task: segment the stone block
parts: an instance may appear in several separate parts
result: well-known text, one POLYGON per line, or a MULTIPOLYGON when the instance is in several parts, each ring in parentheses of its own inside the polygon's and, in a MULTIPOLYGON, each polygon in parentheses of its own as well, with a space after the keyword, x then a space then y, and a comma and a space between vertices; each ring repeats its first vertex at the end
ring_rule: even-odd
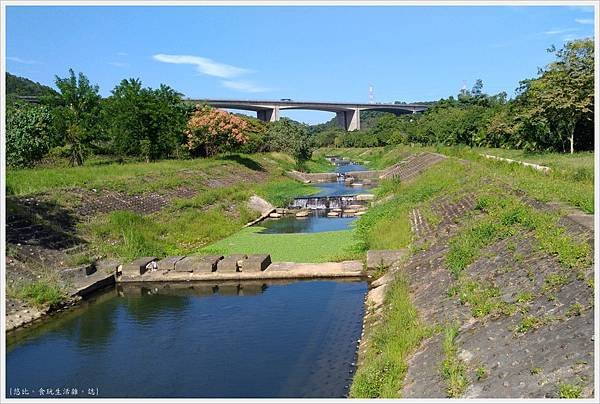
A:
POLYGON ((105 273, 115 273, 117 270, 120 264, 118 260, 112 259, 105 259, 96 262, 96 268, 98 272, 105 273))
POLYGON ((158 261, 157 264, 157 269, 160 271, 166 270, 167 271, 173 271, 177 262, 180 261, 186 257, 184 256, 173 256, 171 257, 167 257, 158 261))
POLYGON ((242 272, 260 272, 265 270, 271 263, 271 258, 269 254, 256 254, 254 255, 250 255, 243 261, 242 266, 242 272))
POLYGON ((95 264, 86 264, 81 266, 70 268, 66 268, 61 271, 65 278, 80 279, 90 275, 97 271, 95 264))
POLYGON ((142 257, 128 264, 124 264, 121 269, 122 275, 127 276, 137 276, 141 275, 145 273, 147 269, 146 270, 147 265, 157 260, 157 257, 142 257))
POLYGON ((210 255, 208 256, 190 256, 186 257, 179 261, 175 265, 175 272, 187 272, 208 273, 216 270, 216 263, 223 257, 218 255, 210 255))
POLYGON ((201 257, 204 259, 200 260, 194 269, 194 272, 203 273, 208 273, 213 272, 217 270, 217 265, 220 260, 224 258, 222 255, 209 255, 201 257))
POLYGON ((196 256, 188 256, 184 258, 175 263, 174 267, 174 271, 177 272, 193 272, 196 265, 201 261, 202 257, 196 256))
POLYGON ((224 273, 236 273, 241 266, 241 262, 245 260, 248 257, 244 254, 237 254, 228 256, 221 260, 217 264, 217 272, 224 273))
POLYGON ((369 250, 367 253, 367 270, 373 270, 377 269, 381 267, 389 267, 395 263, 399 261, 407 254, 408 250, 406 249, 402 249, 398 250, 369 250))

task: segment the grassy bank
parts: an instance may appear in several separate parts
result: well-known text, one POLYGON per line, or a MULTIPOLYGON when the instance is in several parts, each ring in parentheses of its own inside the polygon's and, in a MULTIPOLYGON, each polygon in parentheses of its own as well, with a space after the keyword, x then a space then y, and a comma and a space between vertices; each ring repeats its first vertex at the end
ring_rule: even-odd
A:
MULTIPOLYGON (((281 176, 287 171, 294 168, 295 162, 290 156, 282 153, 260 153, 251 155, 237 154, 226 154, 211 158, 201 158, 186 160, 165 160, 148 163, 142 162, 121 163, 108 161, 102 164, 90 164, 79 167, 46 167, 26 169, 8 169, 6 175, 7 195, 23 196, 44 192, 54 192, 72 188, 116 190, 132 194, 168 190, 182 186, 201 187, 203 178, 218 179, 241 173, 239 169, 245 169, 246 173, 251 172, 281 176)), ((308 167, 318 168, 325 165, 333 167, 318 157, 307 162, 308 167)))
MULTIPOLYGON (((448 295, 469 306, 474 319, 490 316, 512 315, 520 310, 532 297, 524 293, 510 304, 502 300, 502 291, 494 285, 474 281, 462 273, 464 269, 480 257, 484 249, 497 241, 521 234, 531 234, 536 248, 556 258, 566 273, 573 272, 579 277, 585 277, 583 270, 591 265, 592 250, 588 244, 569 235, 558 223, 561 214, 536 210, 505 189, 504 184, 508 184, 532 198, 548 201, 562 201, 593 213, 593 184, 584 175, 574 183, 576 169, 569 169, 567 163, 563 163, 564 171, 548 175, 520 166, 485 160, 472 150, 448 149, 444 153, 473 161, 468 166, 454 159, 444 161, 431 168, 411 182, 383 181, 376 193, 381 203, 370 209, 356 224, 360 249, 394 249, 414 246, 408 213, 417 207, 428 221, 435 224, 441 220, 432 203, 440 196, 451 202, 458 200, 467 194, 476 199, 476 209, 468 212, 455 223, 459 226, 458 234, 449 240, 449 250, 442 265, 452 274, 453 282, 448 287, 448 295)), ((366 398, 392 398, 401 396, 409 359, 424 337, 446 330, 443 340, 444 361, 440 365, 440 375, 447 385, 448 397, 461 396, 469 383, 464 365, 457 357, 456 326, 445 324, 423 324, 416 309, 411 302, 410 289, 404 274, 398 273, 386 295, 382 318, 370 328, 368 347, 351 386, 351 396, 366 398)), ((368 160, 375 166, 384 160, 386 153, 400 153, 398 150, 387 151, 383 148, 376 151, 355 151, 356 155, 368 160)), ((566 274, 547 279, 547 288, 566 283, 566 274)), ((592 156, 557 157, 557 161, 573 158, 593 161, 592 156)))
POLYGON ((464 179, 467 174, 463 165, 454 160, 447 160, 429 169, 416 181, 406 183, 390 180, 383 182, 377 190, 377 195, 379 199, 389 198, 387 202, 378 204, 369 210, 357 223, 357 233, 363 249, 396 249, 408 247, 412 240, 411 228, 409 220, 409 211, 419 204, 442 194, 448 195, 462 190, 464 179))
POLYGON ((193 198, 177 199, 160 211, 149 215, 143 215, 127 211, 119 211, 99 216, 88 222, 80 224, 80 231, 90 242, 91 249, 100 255, 105 255, 125 260, 131 260, 140 256, 155 256, 162 257, 170 255, 191 254, 216 241, 229 237, 250 221, 258 217, 259 213, 251 210, 246 206, 250 196, 255 193, 266 199, 276 206, 283 206, 293 197, 300 194, 310 194, 318 191, 314 188, 286 178, 275 177, 262 183, 250 185, 237 185, 203 191, 193 198))
MULTIPOLYGON (((77 224, 76 235, 88 241, 89 250, 82 259, 96 255, 128 260, 147 255, 158 256, 193 253, 214 242, 232 235, 260 213, 249 210, 247 202, 251 195, 257 194, 276 206, 284 206, 295 196, 312 194, 318 191, 315 187, 297 182, 285 176, 285 171, 295 163, 290 156, 280 153, 264 153, 252 155, 231 154, 205 159, 159 161, 150 163, 131 162, 122 164, 108 161, 103 164, 89 164, 82 167, 49 167, 7 171, 7 186, 10 196, 7 202, 10 211, 28 211, 20 208, 19 197, 44 193, 44 198, 51 200, 57 211, 76 209, 86 203, 77 192, 84 191, 87 199, 101 198, 112 191, 120 192, 115 198, 130 198, 132 204, 140 197, 153 193, 168 195, 170 190, 183 189, 196 191, 196 195, 190 198, 167 197, 168 202, 160 211, 150 214, 140 214, 130 210, 88 216, 77 224)), ((33 221, 55 226, 52 217, 46 218, 35 216, 33 221)), ((318 158, 310 164, 321 164, 318 158)))
POLYGON ((368 398, 398 397, 407 369, 408 355, 434 330, 421 322, 417 312, 411 301, 408 281, 401 274, 395 281, 386 295, 385 302, 386 311, 384 321, 378 326, 372 327, 372 333, 369 337, 371 345, 366 354, 362 359, 362 363, 354 377, 350 392, 351 397, 368 398))
POLYGON ((355 149, 341 148, 328 148, 318 150, 319 154, 333 154, 346 156, 366 164, 369 168, 380 169, 390 166, 412 153, 423 151, 438 152, 446 155, 468 160, 477 163, 477 169, 487 176, 509 184, 518 189, 523 189, 532 197, 545 202, 562 202, 580 209, 588 213, 594 213, 594 154, 587 152, 577 153, 573 155, 562 153, 540 153, 532 154, 517 150, 494 149, 484 148, 473 148, 462 146, 438 146, 418 147, 399 145, 374 148, 355 149), (480 155, 484 153, 548 166, 554 169, 549 173, 543 173, 521 165, 486 159, 480 155))

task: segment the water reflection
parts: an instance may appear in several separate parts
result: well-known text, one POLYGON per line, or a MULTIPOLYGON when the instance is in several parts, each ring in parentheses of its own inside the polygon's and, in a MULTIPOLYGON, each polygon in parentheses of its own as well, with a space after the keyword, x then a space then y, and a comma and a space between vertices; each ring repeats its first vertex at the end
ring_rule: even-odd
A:
POLYGON ((361 328, 365 282, 322 281, 268 282, 205 284, 122 284, 103 300, 99 300, 51 328, 14 343, 7 355, 6 380, 8 387, 98 387, 100 397, 342 397, 346 394, 361 328))
POLYGON ((193 296, 202 297, 217 295, 226 296, 250 296, 262 293, 268 288, 267 284, 261 281, 246 281, 242 282, 234 281, 224 281, 222 282, 167 282, 161 283, 157 282, 147 283, 121 283, 116 286, 118 295, 129 298, 143 296, 160 296, 183 297, 188 298, 193 296))

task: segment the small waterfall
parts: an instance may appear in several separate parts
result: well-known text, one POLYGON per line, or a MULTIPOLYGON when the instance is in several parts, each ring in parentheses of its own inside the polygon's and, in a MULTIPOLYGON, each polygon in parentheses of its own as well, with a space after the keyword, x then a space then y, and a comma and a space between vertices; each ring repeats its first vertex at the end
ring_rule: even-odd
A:
POLYGON ((350 195, 348 196, 339 196, 317 197, 305 197, 295 198, 289 208, 311 209, 309 210, 329 209, 344 208, 349 205, 357 203, 356 199, 356 195, 350 195))

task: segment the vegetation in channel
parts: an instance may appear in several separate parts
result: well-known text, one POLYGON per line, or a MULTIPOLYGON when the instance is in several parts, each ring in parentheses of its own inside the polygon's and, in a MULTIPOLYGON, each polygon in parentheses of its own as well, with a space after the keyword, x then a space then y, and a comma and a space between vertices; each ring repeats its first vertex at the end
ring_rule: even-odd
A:
POLYGON ((433 332, 431 328, 421 322, 417 312, 411 301, 408 281, 401 274, 392 285, 386 296, 386 302, 383 325, 373 329, 373 333, 369 336, 372 346, 367 352, 354 377, 350 392, 351 397, 360 398, 380 398, 399 397, 407 369, 407 361, 410 355, 419 345, 421 341, 433 332))

